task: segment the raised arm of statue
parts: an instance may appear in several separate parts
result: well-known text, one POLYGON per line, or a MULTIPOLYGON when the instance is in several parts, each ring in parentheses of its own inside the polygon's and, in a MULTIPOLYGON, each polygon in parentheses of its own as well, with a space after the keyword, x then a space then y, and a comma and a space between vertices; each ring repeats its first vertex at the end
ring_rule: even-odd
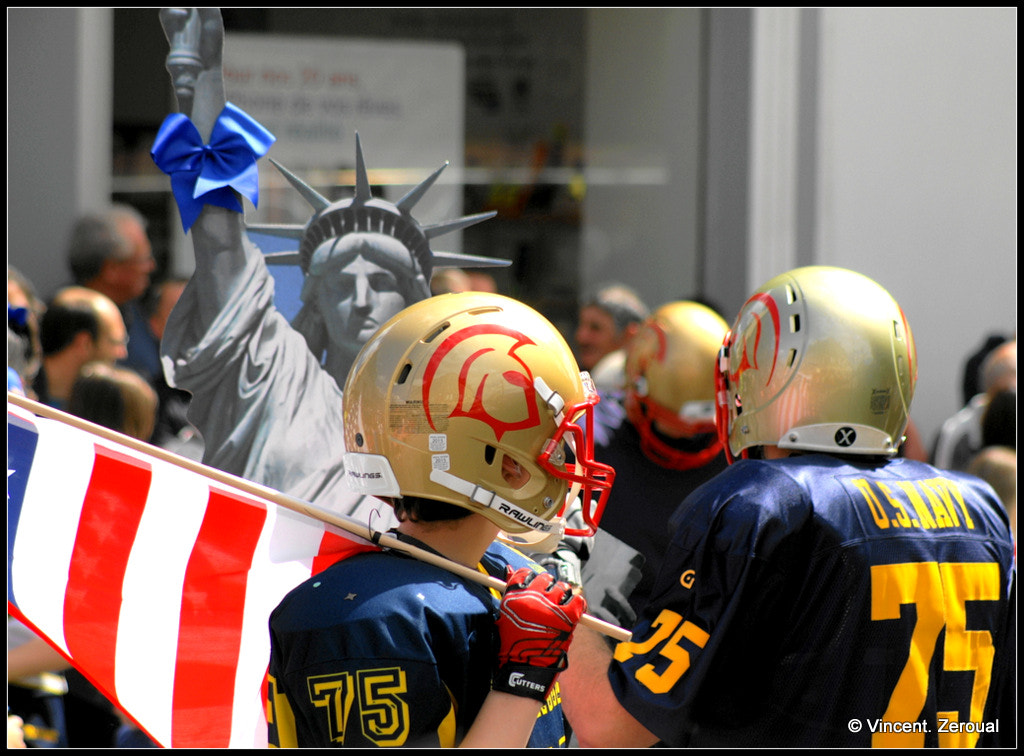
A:
MULTIPOLYGON (((170 174, 184 225, 191 232, 195 256, 194 297, 200 322, 208 324, 222 312, 247 267, 260 253, 247 238, 236 177, 255 194, 258 182, 255 161, 262 153, 243 154, 256 142, 264 152, 274 138, 242 113, 226 108, 222 61, 224 30, 219 8, 163 8, 159 18, 170 46, 167 62, 182 118, 170 118, 158 137, 154 155, 161 167, 170 174), (243 174, 212 176, 204 165, 206 145, 216 149, 229 148, 242 150, 243 174), (200 197, 201 188, 211 192, 200 197)), ((238 160, 220 160, 220 164, 237 165, 238 160)))

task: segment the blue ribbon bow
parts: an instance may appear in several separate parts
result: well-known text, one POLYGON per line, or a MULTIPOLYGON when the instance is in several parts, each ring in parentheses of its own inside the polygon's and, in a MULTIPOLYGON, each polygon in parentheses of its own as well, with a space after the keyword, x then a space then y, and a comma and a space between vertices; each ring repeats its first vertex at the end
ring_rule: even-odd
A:
POLYGON ((157 166, 171 177, 172 190, 179 209, 184 229, 187 233, 206 203, 238 212, 244 211, 233 189, 247 197, 255 206, 258 201, 258 180, 257 159, 265 155, 276 138, 256 121, 231 103, 226 103, 214 126, 209 144, 204 144, 198 130, 188 117, 180 113, 169 115, 160 127, 151 154, 157 166))

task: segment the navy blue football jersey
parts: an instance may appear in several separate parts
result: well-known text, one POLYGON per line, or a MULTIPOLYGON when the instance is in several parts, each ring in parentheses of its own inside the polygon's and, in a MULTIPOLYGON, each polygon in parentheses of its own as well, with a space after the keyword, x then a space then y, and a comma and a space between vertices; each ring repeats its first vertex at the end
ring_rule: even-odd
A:
MULTIPOLYGON (((269 741, 272 747, 452 747, 462 741, 490 690, 498 640, 496 625, 500 595, 467 579, 393 550, 354 555, 319 573, 291 591, 272 613, 268 700, 269 741)), ((564 747, 568 745, 557 682, 541 711, 529 742, 530 747, 564 747)), ((480 568, 504 581, 506 564, 517 567, 534 564, 518 552, 496 541, 484 556, 480 568)))
POLYGON ((823 455, 803 455, 771 462, 742 460, 693 493, 679 510, 672 539, 650 600, 633 631, 633 640, 618 644, 609 674, 613 689, 626 710, 668 745, 697 747, 896 747, 997 745, 1015 740, 1015 555, 1006 512, 988 485, 977 479, 901 458, 883 463, 851 463, 823 455))

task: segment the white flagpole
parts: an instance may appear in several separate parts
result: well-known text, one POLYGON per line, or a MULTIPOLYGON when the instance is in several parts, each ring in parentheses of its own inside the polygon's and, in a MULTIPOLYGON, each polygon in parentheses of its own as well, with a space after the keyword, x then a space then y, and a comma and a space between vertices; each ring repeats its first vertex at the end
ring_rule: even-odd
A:
MULTIPOLYGON (((8 402, 39 416, 58 421, 168 463, 183 468, 217 482, 334 526, 387 548, 399 551, 457 574, 466 579, 504 593, 506 584, 502 581, 471 568, 402 541, 386 533, 377 531, 350 518, 338 515, 286 494, 200 463, 32 400, 8 391, 8 402)), ((620 641, 631 640, 630 631, 585 613, 579 622, 596 631, 620 641)))

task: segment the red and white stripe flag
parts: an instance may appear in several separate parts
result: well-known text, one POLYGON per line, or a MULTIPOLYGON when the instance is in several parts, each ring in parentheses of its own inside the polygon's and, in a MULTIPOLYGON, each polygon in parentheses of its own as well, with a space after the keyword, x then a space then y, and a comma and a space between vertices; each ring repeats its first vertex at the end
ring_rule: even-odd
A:
POLYGON ((8 402, 8 612, 35 629, 160 745, 168 747, 260 747, 268 744, 263 689, 269 657, 268 615, 288 591, 311 575, 352 553, 378 548, 346 531, 139 450, 12 405, 8 402))

